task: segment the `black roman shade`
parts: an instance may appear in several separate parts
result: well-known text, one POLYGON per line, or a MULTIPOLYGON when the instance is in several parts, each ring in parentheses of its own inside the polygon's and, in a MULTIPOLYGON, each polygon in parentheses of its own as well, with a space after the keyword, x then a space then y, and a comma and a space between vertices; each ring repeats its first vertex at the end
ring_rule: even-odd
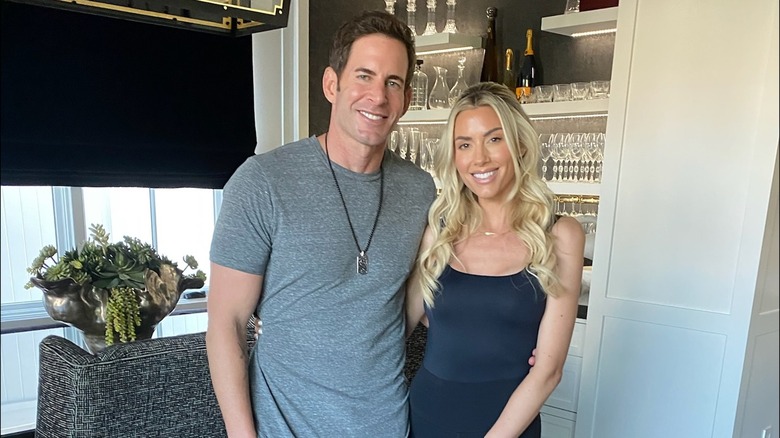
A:
POLYGON ((55 9, 0 1, 2 8, 2 95, 0 182, 5 185, 108 186, 221 188, 236 168, 254 152, 255 142, 251 38, 233 38, 183 29, 146 24, 55 9))

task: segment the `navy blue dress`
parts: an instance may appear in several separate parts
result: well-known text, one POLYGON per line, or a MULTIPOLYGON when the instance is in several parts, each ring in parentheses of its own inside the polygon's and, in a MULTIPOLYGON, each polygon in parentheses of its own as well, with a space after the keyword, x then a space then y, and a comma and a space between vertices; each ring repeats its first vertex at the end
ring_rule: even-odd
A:
MULTIPOLYGON (((506 276, 485 276, 462 273, 447 266, 439 279, 442 286, 441 294, 436 296, 434 309, 425 309, 429 322, 425 353, 422 365, 413 379, 410 390, 410 408, 411 438, 482 438, 497 420, 511 395, 529 371, 528 359, 536 345, 539 326, 545 308, 546 296, 536 278, 525 269, 518 273, 506 276)), ((520 437, 537 438, 541 436, 541 421, 539 415, 520 437)))

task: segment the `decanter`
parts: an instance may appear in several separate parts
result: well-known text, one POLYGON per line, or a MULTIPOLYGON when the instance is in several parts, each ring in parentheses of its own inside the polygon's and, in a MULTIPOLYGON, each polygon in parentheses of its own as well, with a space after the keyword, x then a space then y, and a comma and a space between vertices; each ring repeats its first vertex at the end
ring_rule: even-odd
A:
POLYGON ((455 12, 456 0, 447 0, 446 3, 447 7, 447 11, 445 27, 443 30, 443 33, 458 33, 456 26, 455 19, 455 12))
POLYGON ((433 35, 437 33, 435 21, 436 0, 426 0, 427 8, 428 11, 427 16, 427 22, 426 27, 422 35, 433 35))
POLYGON ((384 0, 385 4, 385 9, 389 14, 394 15, 395 11, 394 12, 394 8, 396 1, 397 0, 384 0))
POLYGON ((412 98, 409 110, 422 110, 427 109, 428 99, 428 76, 420 69, 423 63, 423 59, 416 59, 416 65, 411 82, 412 98))
POLYGON ((407 25, 411 31, 413 35, 416 35, 416 30, 415 26, 416 18, 416 5, 415 0, 407 0, 407 25))
POLYGON ((464 74, 466 58, 465 56, 460 56, 458 59, 458 77, 455 84, 453 86, 449 91, 449 95, 448 96, 450 107, 452 107, 459 96, 464 91, 469 87, 465 79, 464 74))
POLYGON ((437 76, 428 100, 429 109, 444 109, 450 107, 449 100, 449 88, 446 81, 447 68, 439 66, 434 66, 437 76))

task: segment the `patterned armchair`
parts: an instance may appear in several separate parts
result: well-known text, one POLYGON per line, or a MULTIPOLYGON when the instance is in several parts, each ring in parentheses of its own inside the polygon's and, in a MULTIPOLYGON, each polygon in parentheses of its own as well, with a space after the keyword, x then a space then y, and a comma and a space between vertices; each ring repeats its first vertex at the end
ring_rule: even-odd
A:
MULTIPOLYGON (((126 437, 226 437, 224 424, 211 383, 206 354, 205 332, 144 340, 110 346, 95 356, 66 339, 58 336, 48 336, 40 342, 40 366, 36 434, 37 438, 126 437)), ((248 327, 249 343, 253 345, 251 321, 248 327)))
MULTIPOLYGON (((170 337, 158 338, 111 346, 94 356, 68 340, 57 336, 48 336, 40 343, 40 367, 36 432, 37 438, 148 437, 226 437, 224 424, 211 383, 206 354, 205 332, 170 337)), ((407 342, 406 377, 411 379, 421 362, 425 341, 425 329, 420 325, 407 342)), ((247 332, 250 345, 254 345, 252 321, 247 332)))

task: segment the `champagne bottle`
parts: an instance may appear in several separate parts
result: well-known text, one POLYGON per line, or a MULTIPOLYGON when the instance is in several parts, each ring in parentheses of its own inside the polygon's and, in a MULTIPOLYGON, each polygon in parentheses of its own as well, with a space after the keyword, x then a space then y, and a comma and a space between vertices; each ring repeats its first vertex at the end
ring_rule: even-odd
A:
POLYGON ((526 48, 524 52, 524 57, 523 62, 517 82, 516 91, 517 98, 522 103, 527 103, 532 101, 531 98, 532 90, 535 85, 536 70, 536 66, 533 48, 532 37, 532 29, 527 29, 526 36, 526 48))
POLYGON ((505 67, 503 81, 504 85, 511 90, 516 87, 516 83, 515 76, 513 70, 513 52, 511 48, 508 48, 505 53, 505 67))
POLYGON ((498 55, 496 43, 496 26, 495 19, 497 15, 497 8, 492 6, 487 8, 486 12, 488 19, 488 23, 483 63, 480 77, 480 81, 485 82, 485 81, 500 82, 498 68, 498 55))

